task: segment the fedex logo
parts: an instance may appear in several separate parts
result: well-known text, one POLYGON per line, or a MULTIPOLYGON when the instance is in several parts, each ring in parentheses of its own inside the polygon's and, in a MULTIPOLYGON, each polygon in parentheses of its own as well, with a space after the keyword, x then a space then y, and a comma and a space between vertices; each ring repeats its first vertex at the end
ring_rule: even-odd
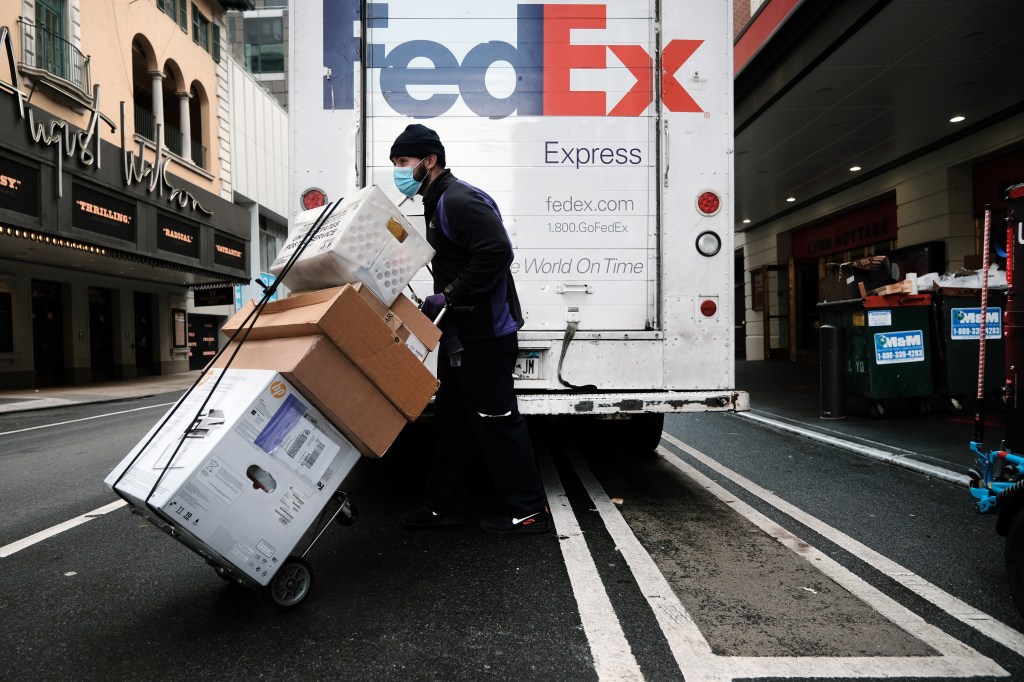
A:
MULTIPOLYGON (((366 68, 379 70, 380 90, 391 108, 398 113, 416 118, 435 118, 449 111, 459 99, 476 115, 495 119, 511 116, 640 116, 654 100, 654 59, 643 45, 573 43, 572 31, 607 29, 607 6, 603 4, 517 4, 516 19, 516 45, 497 40, 477 43, 460 59, 442 43, 420 38, 392 45, 368 43, 366 68), (618 64, 609 64, 610 52, 636 81, 617 101, 608 101, 611 93, 601 90, 571 89, 572 70, 604 70, 618 64), (516 81, 510 93, 493 94, 486 83, 487 70, 494 64, 511 65, 516 81), (418 93, 437 89, 427 97, 411 95, 411 87, 418 93), (424 60, 433 68, 423 68, 424 60)), ((360 0, 323 0, 324 62, 332 77, 324 80, 324 109, 354 109, 354 65, 360 61, 360 41, 354 30, 359 21, 360 0)), ((668 40, 662 49, 661 98, 669 112, 703 112, 675 75, 704 41, 668 40)), ((388 29, 389 3, 367 3, 367 28, 388 29)))

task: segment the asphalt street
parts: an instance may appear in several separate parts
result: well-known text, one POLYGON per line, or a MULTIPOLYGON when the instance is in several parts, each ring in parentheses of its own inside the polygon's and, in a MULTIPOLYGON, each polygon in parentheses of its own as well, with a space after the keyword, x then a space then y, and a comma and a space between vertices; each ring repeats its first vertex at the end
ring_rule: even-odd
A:
MULTIPOLYGON (((122 506, 101 480, 161 415, 174 393, 118 402, 74 405, 0 415, 0 608, 6 679, 156 679, 551 680, 713 680, 785 677, 797 679, 1011 679, 1024 677, 1024 622, 1007 595, 1001 539, 993 533, 994 518, 975 513, 966 490, 950 482, 780 430, 745 416, 724 413, 670 416, 659 453, 644 456, 624 452, 609 424, 531 420, 557 531, 543 536, 508 538, 481 533, 474 524, 430 533, 400 529, 398 517, 416 498, 429 464, 430 427, 411 428, 384 459, 361 461, 342 485, 359 507, 359 521, 349 529, 334 524, 310 552, 315 584, 307 600, 292 611, 273 610, 252 590, 227 584, 198 556, 122 506)), ((490 511, 487 483, 478 477, 474 522, 490 511)))

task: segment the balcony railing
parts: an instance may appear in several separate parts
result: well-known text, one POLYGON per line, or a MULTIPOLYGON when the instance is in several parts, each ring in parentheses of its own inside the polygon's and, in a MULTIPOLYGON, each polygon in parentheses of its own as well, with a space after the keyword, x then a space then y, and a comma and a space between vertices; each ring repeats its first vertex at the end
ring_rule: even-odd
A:
POLYGON ((206 162, 206 155, 207 151, 205 147, 198 142, 193 140, 191 143, 191 158, 193 163, 200 168, 207 169, 206 162))
POLYGON ((164 128, 164 144, 170 151, 179 156, 183 156, 183 136, 182 132, 173 126, 165 123, 164 128))
MULTIPOLYGON (((151 141, 155 141, 155 115, 140 105, 134 105, 135 134, 151 141)), ((164 124, 164 145, 172 152, 184 158, 184 142, 182 133, 173 126, 164 124)), ((188 157, 194 165, 205 170, 207 166, 207 149, 197 141, 192 139, 188 157)))
POLYGON ((155 141, 155 115, 149 111, 135 104, 134 111, 134 122, 135 134, 151 141, 155 141))
POLYGON ((30 23, 23 18, 19 18, 22 52, 22 63, 29 67, 44 71, 72 84, 85 93, 91 93, 91 84, 89 58, 83 55, 79 49, 65 39, 41 26, 30 23))

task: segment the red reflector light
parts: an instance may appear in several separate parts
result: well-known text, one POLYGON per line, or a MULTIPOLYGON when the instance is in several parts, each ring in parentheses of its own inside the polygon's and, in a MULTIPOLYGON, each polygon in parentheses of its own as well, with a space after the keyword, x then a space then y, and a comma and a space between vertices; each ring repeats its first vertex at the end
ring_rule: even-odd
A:
POLYGON ((717 312, 717 304, 712 300, 705 300, 700 303, 700 310, 702 314, 706 317, 713 317, 717 312))
POLYGON ((703 215, 710 216, 718 212, 721 206, 720 198, 714 192, 706 191, 701 194, 697 199, 697 208, 703 215))
POLYGON ((317 188, 311 188, 304 191, 301 196, 301 202, 304 209, 308 210, 321 207, 325 205, 327 200, 326 194, 321 190, 317 188))

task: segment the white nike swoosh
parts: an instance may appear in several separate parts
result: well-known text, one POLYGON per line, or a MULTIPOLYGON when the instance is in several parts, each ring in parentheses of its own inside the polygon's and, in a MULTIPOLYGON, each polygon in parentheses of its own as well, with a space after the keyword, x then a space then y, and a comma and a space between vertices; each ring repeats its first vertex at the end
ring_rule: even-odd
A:
POLYGON ((523 522, 537 515, 541 512, 537 512, 526 517, 520 518, 513 517, 512 520, 513 525, 518 525, 523 522))

